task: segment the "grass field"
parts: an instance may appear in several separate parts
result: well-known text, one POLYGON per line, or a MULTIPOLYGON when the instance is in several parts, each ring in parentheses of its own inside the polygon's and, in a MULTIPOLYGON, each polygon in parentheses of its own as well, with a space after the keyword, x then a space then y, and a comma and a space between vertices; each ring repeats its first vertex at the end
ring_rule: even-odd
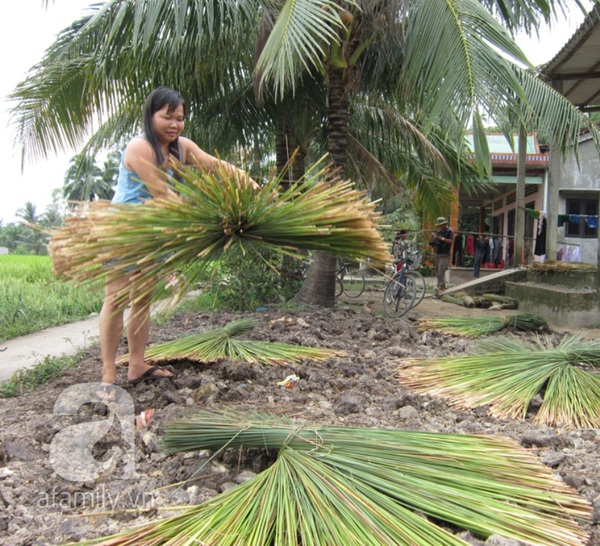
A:
POLYGON ((1 255, 0 260, 0 342, 36 331, 86 318, 92 313, 99 312, 102 304, 103 291, 101 286, 92 291, 86 288, 78 288, 72 283, 57 278, 53 272, 51 260, 48 256, 1 255))

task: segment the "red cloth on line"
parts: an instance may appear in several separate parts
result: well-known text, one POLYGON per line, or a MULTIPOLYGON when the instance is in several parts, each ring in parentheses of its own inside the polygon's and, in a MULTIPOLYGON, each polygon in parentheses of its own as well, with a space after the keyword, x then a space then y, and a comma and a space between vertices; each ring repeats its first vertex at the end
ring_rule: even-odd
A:
POLYGON ((464 251, 466 255, 473 256, 474 254, 474 239, 473 235, 468 235, 466 239, 464 251))

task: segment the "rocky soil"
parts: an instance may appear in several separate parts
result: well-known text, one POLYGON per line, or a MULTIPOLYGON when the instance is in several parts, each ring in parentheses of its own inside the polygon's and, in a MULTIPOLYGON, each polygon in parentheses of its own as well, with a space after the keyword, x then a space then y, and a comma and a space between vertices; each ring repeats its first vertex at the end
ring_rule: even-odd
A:
MULTIPOLYGON (((148 408, 155 409, 154 420, 146 427, 133 429, 130 421, 116 420, 95 444, 92 457, 113 467, 92 480, 83 473, 77 481, 66 479, 56 472, 56 458, 72 462, 61 473, 77 477, 79 456, 70 454, 67 443, 57 440, 67 427, 105 421, 114 414, 103 403, 83 403, 73 415, 58 415, 54 404, 67 388, 99 380, 99 348, 90 348, 79 365, 34 392, 0 402, 0 544, 8 546, 62 544, 112 533, 131 525, 174 513, 169 507, 199 503, 263 470, 266 461, 260 452, 243 457, 238 453, 226 453, 195 474, 208 454, 163 454, 158 440, 166 422, 205 409, 263 410, 312 423, 507 436, 532 449, 539 459, 593 505, 594 515, 589 546, 600 546, 600 429, 572 430, 533 426, 530 414, 525 420, 500 420, 489 417, 484 409, 458 410, 437 399, 412 393, 398 382, 396 368, 403 358, 468 353, 474 342, 436 332, 419 333, 414 320, 417 316, 488 313, 484 310, 464 310, 427 298, 411 316, 396 321, 382 316, 377 304, 381 294, 368 294, 359 302, 344 301, 334 310, 288 310, 273 308, 250 314, 260 321, 251 338, 346 350, 348 356, 287 366, 244 365, 227 361, 212 366, 183 361, 170 365, 177 378, 127 386, 125 368, 120 369, 120 384, 132 397, 136 415, 148 408), (300 382, 289 390, 276 384, 290 374, 298 374, 300 382), (134 467, 125 463, 128 453, 134 453, 134 467)), ((157 343, 220 326, 240 318, 239 314, 221 312, 196 315, 178 314, 169 324, 153 325, 150 342, 157 343)), ((516 545, 497 537, 484 541, 463 532, 462 537, 472 545, 516 545)))

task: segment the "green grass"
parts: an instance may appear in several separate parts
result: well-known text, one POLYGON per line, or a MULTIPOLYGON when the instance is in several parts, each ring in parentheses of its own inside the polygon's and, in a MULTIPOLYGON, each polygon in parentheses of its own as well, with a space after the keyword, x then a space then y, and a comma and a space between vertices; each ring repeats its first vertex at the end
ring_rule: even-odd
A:
POLYGON ((46 256, 4 256, 0 257, 0 342, 50 327, 68 323, 87 318, 91 313, 100 311, 104 291, 99 287, 93 291, 76 287, 73 283, 59 279, 54 275, 50 258, 46 256))
POLYGON ((77 364, 81 358, 81 354, 76 354, 57 358, 47 356, 30 368, 22 368, 17 370, 8 380, 0 382, 0 398, 9 398, 18 396, 24 393, 33 391, 36 387, 47 382, 61 374, 64 370, 77 364))

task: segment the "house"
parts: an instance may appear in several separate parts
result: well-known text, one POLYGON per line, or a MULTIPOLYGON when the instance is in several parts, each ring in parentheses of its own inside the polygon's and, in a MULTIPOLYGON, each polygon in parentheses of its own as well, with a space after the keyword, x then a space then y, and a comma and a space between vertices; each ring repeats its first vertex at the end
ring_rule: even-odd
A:
MULTIPOLYGON (((526 166, 525 207, 530 213, 525 216, 524 262, 529 263, 539 251, 549 260, 573 260, 600 265, 600 249, 598 223, 600 192, 600 154, 597 144, 589 133, 580 134, 577 153, 571 149, 565 156, 558 150, 541 149, 534 134, 528 136, 526 166), (546 243, 536 249, 538 239, 546 243)), ((540 75, 584 113, 600 112, 600 5, 596 3, 579 28, 556 56, 542 67, 540 75)), ((512 260, 510 248, 515 229, 517 146, 516 136, 513 148, 503 135, 490 133, 487 137, 491 154, 494 184, 487 190, 470 196, 461 191, 459 196, 460 214, 479 209, 479 229, 502 239, 504 263, 508 265, 512 260)))
MULTIPOLYGON (((507 266, 512 262, 513 241, 515 233, 516 190, 518 157, 517 148, 518 135, 514 135, 514 143, 509 142, 502 133, 490 133, 486 134, 492 167, 492 183, 470 194, 461 190, 459 197, 459 214, 477 214, 479 218, 479 232, 491 234, 500 247, 492 261, 498 265, 507 266)), ((545 208, 550 158, 546 150, 541 149, 536 135, 528 135, 526 149, 525 198, 525 208, 532 212, 525 217, 525 257, 528 262, 533 258, 538 228, 537 213, 545 208)), ((470 133, 467 137, 467 144, 473 149, 473 137, 470 133)))
MULTIPOLYGON (((579 141, 578 157, 572 149, 564 158, 560 152, 551 150, 551 162, 549 176, 547 208, 548 218, 548 230, 547 253, 548 259, 554 260, 561 257, 561 251, 568 247, 576 248, 582 262, 600 265, 600 251, 598 221, 600 190, 600 154, 594 141, 589 134, 581 134, 579 141)), ((571 38, 551 61, 542 67, 541 74, 553 87, 584 113, 600 112, 600 15, 600 4, 595 4, 583 22, 571 38)))

